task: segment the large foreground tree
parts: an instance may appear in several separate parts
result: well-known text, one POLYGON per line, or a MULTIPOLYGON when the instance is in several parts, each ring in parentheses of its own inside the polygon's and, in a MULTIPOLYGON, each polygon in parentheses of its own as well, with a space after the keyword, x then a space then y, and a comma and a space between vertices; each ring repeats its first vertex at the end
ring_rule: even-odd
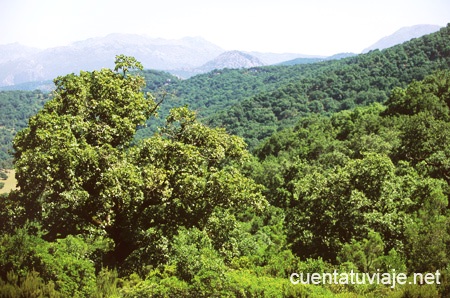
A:
POLYGON ((158 256, 155 252, 164 250, 164 241, 174 235, 180 226, 191 227, 203 227, 216 207, 239 208, 244 206, 263 207, 265 202, 259 191, 259 186, 239 172, 237 164, 248 157, 243 140, 229 135, 224 130, 208 128, 197 122, 194 113, 185 108, 173 109, 167 119, 167 124, 153 137, 131 147, 131 142, 138 126, 143 125, 150 116, 155 114, 158 104, 151 95, 145 96, 141 91, 145 80, 140 76, 128 71, 143 68, 133 57, 117 56, 115 70, 105 69, 60 77, 55 80, 56 88, 53 97, 38 114, 30 119, 28 128, 20 132, 14 141, 16 170, 19 190, 16 195, 25 219, 38 221, 46 233, 46 239, 51 240, 71 234, 86 234, 105 235, 114 241, 113 260, 120 263, 132 256, 134 251, 143 251, 158 256))

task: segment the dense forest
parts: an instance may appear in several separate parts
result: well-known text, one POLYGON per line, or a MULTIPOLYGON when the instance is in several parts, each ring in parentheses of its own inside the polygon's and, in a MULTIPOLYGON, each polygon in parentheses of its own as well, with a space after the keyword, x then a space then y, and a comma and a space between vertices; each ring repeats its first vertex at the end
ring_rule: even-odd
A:
POLYGON ((28 92, 22 91, 0 91, 0 169, 5 168, 12 168, 12 140, 17 132, 25 128, 28 124, 28 119, 39 111, 48 99, 49 96, 39 91, 28 92))
MULTIPOLYGON (((325 61, 317 63, 288 66, 270 66, 245 69, 227 69, 217 70, 185 80, 179 80, 169 75, 164 76, 165 83, 159 80, 161 88, 156 89, 166 94, 166 98, 160 109, 160 114, 165 116, 172 107, 188 105, 204 123, 216 127, 225 127, 229 133, 242 136, 252 148, 279 129, 294 125, 298 118, 313 113, 327 114, 377 102, 382 103, 386 100, 394 87, 406 87, 412 80, 421 80, 433 71, 450 67, 450 48, 448 44, 449 28, 446 27, 437 32, 382 51, 375 51, 365 54, 338 60, 325 61)), ((148 126, 138 132, 138 136, 148 137, 162 124, 162 120, 152 119, 148 122, 148 126)), ((146 81, 152 87, 155 76, 153 71, 146 81)))
POLYGON ((450 146, 450 25, 438 32, 389 49, 339 60, 292 66, 278 66, 239 70, 218 70, 183 81, 162 72, 142 70, 142 65, 132 57, 116 56, 116 68, 62 76, 55 79, 55 90, 50 97, 38 92, 4 92, 5 103, 25 113, 10 113, 2 127, 11 127, 17 117, 24 120, 7 133, 15 136, 13 143, 14 165, 19 188, 0 197, 0 297, 448 297, 450 293, 450 146), (359 283, 294 284, 292 273, 324 274, 329 273, 404 273, 405 284, 359 283), (414 273, 437 274, 439 280, 414 282, 414 273))
POLYGON ((242 136, 252 146, 267 137, 280 128, 295 124, 299 117, 312 113, 329 113, 353 108, 357 106, 366 105, 376 102, 383 103, 387 98, 394 87, 404 87, 413 80, 421 80, 433 71, 450 68, 450 47, 448 40, 450 33, 450 28, 447 27, 436 33, 381 51, 373 51, 367 54, 334 61, 330 61, 316 64, 311 68, 307 65, 293 66, 291 71, 299 73, 289 84, 285 84, 273 91, 257 94, 234 105, 230 108, 210 116, 208 123, 215 126, 223 126, 231 133, 242 136), (309 68, 301 71, 297 68, 309 68))

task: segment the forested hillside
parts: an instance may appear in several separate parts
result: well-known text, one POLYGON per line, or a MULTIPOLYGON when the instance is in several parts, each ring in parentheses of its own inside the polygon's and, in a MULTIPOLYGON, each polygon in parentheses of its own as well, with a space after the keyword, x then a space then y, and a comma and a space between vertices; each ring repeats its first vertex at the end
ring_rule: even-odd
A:
POLYGON ((240 135, 252 146, 256 145, 259 141, 269 136, 280 128, 294 124, 297 119, 310 113, 330 113, 376 102, 383 103, 388 97, 393 87, 404 87, 413 80, 420 80, 435 70, 450 68, 450 27, 448 26, 436 33, 422 37, 392 48, 381 51, 374 51, 367 54, 340 60, 319 63, 312 66, 304 65, 295 66, 285 69, 284 73, 291 73, 289 84, 284 81, 276 79, 282 86, 273 91, 261 92, 249 98, 237 97, 241 100, 234 105, 215 114, 208 114, 208 124, 215 126, 225 127, 230 133, 240 135))
POLYGON ((48 97, 48 96, 39 91, 30 92, 20 91, 0 91, 0 169, 5 168, 12 168, 12 141, 16 133, 27 126, 29 118, 35 114, 41 109, 48 97))
POLYGON ((55 80, 56 89, 51 98, 14 138, 14 165, 19 188, 0 198, 0 297, 448 297, 450 293, 450 45, 450 26, 440 31, 393 48, 341 60, 302 65, 215 71, 183 81, 162 72, 142 71, 142 65, 132 57, 117 55, 114 68, 63 76, 55 80), (299 274, 345 274, 356 273, 402 275, 402 282, 335 282, 303 283, 299 274), (434 277, 416 281, 416 272, 434 277), (152 130, 144 129, 146 121, 152 130))
POLYGON ((138 139, 151 136, 163 122, 170 109, 174 107, 188 105, 190 109, 194 110, 201 121, 216 127, 225 127, 230 133, 242 136, 252 148, 261 140, 269 136, 281 127, 293 125, 298 117, 313 113, 327 113, 369 104, 373 102, 384 102, 393 87, 404 87, 414 79, 421 79, 433 70, 449 67, 449 29, 446 27, 435 33, 383 51, 376 51, 366 54, 339 60, 326 61, 318 63, 287 66, 271 66, 246 69, 228 69, 216 70, 209 73, 195 76, 187 80, 181 80, 174 76, 161 71, 147 70, 143 72, 147 85, 144 90, 150 92, 159 98, 165 98, 158 111, 162 117, 148 120, 147 127, 141 127, 136 135, 138 139))
POLYGON ((367 266, 361 259, 356 259, 357 250, 372 230, 379 234, 383 248, 380 252, 380 258, 385 253, 394 254, 401 257, 410 272, 436 269, 446 267, 448 260, 448 237, 447 232, 448 226, 448 195, 450 179, 448 161, 450 157, 449 147, 450 141, 450 71, 436 73, 421 82, 414 82, 405 89, 394 89, 385 106, 374 104, 368 107, 336 113, 330 117, 311 115, 300 120, 297 125, 274 134, 255 151, 258 161, 250 172, 257 182, 266 186, 265 195, 271 204, 286 210, 287 235, 293 252, 303 258, 320 257, 333 263, 348 261, 359 263, 360 271, 367 266))
MULTIPOLYGON (((299 72, 285 66, 274 66, 258 67, 247 69, 228 69, 214 70, 206 74, 197 75, 186 80, 180 80, 173 77, 169 83, 156 90, 152 90, 146 87, 145 91, 157 91, 157 95, 161 96, 165 93, 165 99, 160 108, 160 115, 166 116, 171 108, 178 106, 188 105, 190 109, 196 111, 199 118, 202 119, 232 106, 238 102, 256 95, 263 92, 267 92, 275 90, 279 87, 286 84, 302 75, 303 71, 308 72, 308 70, 320 68, 320 64, 311 64, 309 65, 299 65, 295 67, 299 72)), ((141 129, 139 132, 140 135, 150 136, 162 122, 158 119, 150 119, 147 129, 141 129)), ((152 84, 153 76, 144 71, 143 75, 146 77, 146 82, 152 84)))

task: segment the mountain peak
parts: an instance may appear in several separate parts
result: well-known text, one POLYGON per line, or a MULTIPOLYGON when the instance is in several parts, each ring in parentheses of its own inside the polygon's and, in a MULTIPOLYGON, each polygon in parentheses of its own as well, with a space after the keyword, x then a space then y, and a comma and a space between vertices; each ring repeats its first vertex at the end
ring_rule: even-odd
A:
POLYGON ((215 69, 232 68, 230 69, 243 68, 247 68, 261 66, 266 65, 255 57, 249 54, 239 51, 233 50, 235 51, 228 51, 221 54, 219 56, 200 67, 201 70, 206 72, 215 69))
POLYGON ((372 50, 378 49, 380 50, 394 46, 410 40, 416 38, 429 34, 433 33, 439 30, 442 27, 435 25, 427 25, 422 24, 408 27, 404 27, 398 30, 392 34, 381 39, 374 44, 367 48, 363 50, 363 53, 366 53, 372 50))
POLYGON ((10 43, 12 44, 0 45, 0 63, 2 63, 10 61, 32 55, 40 51, 39 50, 39 49, 31 47, 26 46, 19 43, 10 43))

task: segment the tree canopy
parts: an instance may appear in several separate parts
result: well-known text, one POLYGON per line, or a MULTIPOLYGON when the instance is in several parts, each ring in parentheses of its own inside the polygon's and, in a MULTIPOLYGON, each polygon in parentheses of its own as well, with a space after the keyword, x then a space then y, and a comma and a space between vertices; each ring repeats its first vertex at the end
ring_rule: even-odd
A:
MULTIPOLYGON (((50 99, 14 140, 14 158, 19 189, 0 197, 0 296, 15 297, 391 297, 447 297, 450 293, 449 279, 450 241, 449 218, 450 170, 450 75, 448 68, 447 27, 438 33, 381 52, 377 51, 338 62, 319 63, 294 69, 301 71, 288 82, 292 68, 283 69, 284 75, 277 78, 275 68, 215 71, 190 82, 218 84, 217 75, 235 79, 248 94, 259 84, 257 71, 266 72, 267 91, 228 109, 226 115, 234 114, 233 127, 257 140, 264 134, 268 138, 254 143, 250 154, 245 139, 199 122, 205 111, 195 112, 184 106, 167 110, 152 133, 141 133, 145 124, 154 120, 170 89, 181 83, 166 74, 141 70, 142 66, 133 57, 117 56, 116 68, 68 75, 55 79, 56 88, 50 99), (407 284, 392 286, 380 284, 292 284, 288 277, 293 273, 405 273, 407 284), (440 271, 442 283, 416 285, 411 283, 414 273, 432 273, 440 271), (163 95, 144 93, 146 80, 150 80, 151 88, 168 88, 163 95), (246 70, 254 81, 252 85, 238 79, 246 70)), ((219 99, 220 90, 216 90, 210 106, 230 106, 219 99)))
POLYGON ((167 119, 167 123, 158 134, 133 146, 129 146, 137 127, 143 124, 156 110, 157 104, 151 95, 146 96, 141 92, 144 82, 143 77, 127 72, 141 65, 134 58, 118 56, 115 71, 105 69, 60 77, 55 80, 56 89, 51 100, 46 103, 43 109, 30 119, 29 126, 18 134, 14 140, 16 172, 19 190, 16 195, 22 206, 24 220, 35 220, 41 224, 47 240, 82 233, 105 233, 114 243, 113 261, 123 261, 144 242, 174 235, 180 226, 202 228, 215 208, 264 207, 264 200, 259 193, 258 186, 239 172, 233 163, 242 163, 248 154, 242 139, 226 134, 224 130, 208 128, 197 122, 194 113, 185 108, 173 109, 167 119))

